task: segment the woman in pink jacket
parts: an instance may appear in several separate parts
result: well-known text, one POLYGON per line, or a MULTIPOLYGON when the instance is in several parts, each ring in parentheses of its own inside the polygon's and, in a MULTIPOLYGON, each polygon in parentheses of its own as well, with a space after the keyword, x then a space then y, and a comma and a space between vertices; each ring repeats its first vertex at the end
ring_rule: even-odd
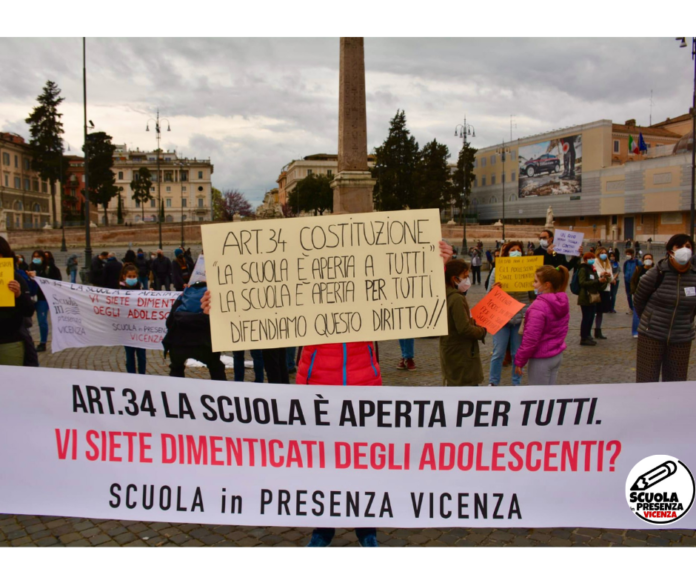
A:
POLYGON ((566 348, 565 340, 569 325, 569 302, 566 290, 569 279, 569 272, 564 266, 554 267, 547 265, 539 268, 535 273, 534 288, 537 296, 528 309, 525 316, 521 345, 515 357, 516 371, 520 376, 525 365, 529 362, 529 385, 554 385, 562 362, 563 352, 566 348))

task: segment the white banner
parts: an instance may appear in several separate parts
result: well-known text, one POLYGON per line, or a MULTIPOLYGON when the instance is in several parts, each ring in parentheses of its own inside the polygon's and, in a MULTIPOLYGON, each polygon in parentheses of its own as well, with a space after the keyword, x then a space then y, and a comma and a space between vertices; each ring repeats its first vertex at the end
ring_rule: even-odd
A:
POLYGON ((51 280, 37 277, 36 281, 41 287, 50 308, 52 331, 52 352, 58 352, 64 349, 94 346, 126 346, 162 350, 162 340, 167 332, 165 323, 174 302, 181 292, 146 290, 142 291, 118 290, 51 280))
POLYGON ((600 385, 517 388, 367 387, 311 387, 246 384, 60 369, 35 369, 2 366, 0 402, 0 513, 195 523, 315 527, 556 527, 655 528, 696 528, 696 513, 690 512, 694 491, 690 469, 696 468, 695 383, 600 385))

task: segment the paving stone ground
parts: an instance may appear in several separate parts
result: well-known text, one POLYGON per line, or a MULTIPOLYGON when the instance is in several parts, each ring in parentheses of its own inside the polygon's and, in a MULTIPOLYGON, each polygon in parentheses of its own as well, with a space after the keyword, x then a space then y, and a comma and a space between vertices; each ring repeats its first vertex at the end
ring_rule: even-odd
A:
MULTIPOLYGON (((220 526, 215 525, 99 520, 67 517, 0 515, 0 546, 299 546, 307 545, 311 532, 309 528, 220 526)), ((483 528, 453 528, 449 529, 378 529, 378 539, 381 545, 392 547, 540 546, 551 547, 579 546, 590 547, 613 546, 696 546, 696 531, 680 529, 660 530, 618 530, 579 528, 515 528, 505 529, 483 528)), ((626 383, 635 381, 636 340, 631 337, 631 320, 624 291, 620 290, 616 307, 617 314, 604 315, 603 331, 608 340, 600 341, 597 347, 579 347, 580 310, 576 305, 576 297, 571 295, 571 320, 564 360, 558 379, 559 384, 585 384, 626 383)), ((394 368, 400 357, 398 341, 380 342, 380 361, 385 386, 435 386, 441 384, 438 339, 417 339, 416 344, 416 372, 399 371, 394 368)), ((41 367, 66 368, 125 372, 125 355, 122 347, 94 347, 85 349, 69 349, 53 355, 50 351, 40 355, 41 367)), ((147 351, 148 375, 168 375, 168 363, 159 351, 147 351)), ((357 542, 353 530, 338 529, 333 546, 355 546, 357 542)), ((487 383, 492 344, 490 337, 482 349, 482 359, 487 383)), ((473 286, 467 297, 472 307, 483 295, 483 286, 473 286)), ((187 378, 209 378, 206 369, 187 369, 187 378)), ((511 385, 511 367, 503 368, 502 384, 511 385)), ((692 358, 688 379, 696 379, 696 358, 692 358)), ((246 370, 246 381, 253 381, 253 371, 246 370)), ((38 327, 35 322, 32 332, 38 340, 38 327)))

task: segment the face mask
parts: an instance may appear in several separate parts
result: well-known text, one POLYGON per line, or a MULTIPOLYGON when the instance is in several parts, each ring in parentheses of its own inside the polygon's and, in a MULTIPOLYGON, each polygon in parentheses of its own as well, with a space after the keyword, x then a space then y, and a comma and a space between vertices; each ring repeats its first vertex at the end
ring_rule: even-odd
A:
POLYGON ((644 263, 644 265, 648 267, 652 265, 653 263, 653 261, 651 260, 645 260, 644 263))
POLYGON ((126 278, 125 281, 128 286, 134 286, 138 283, 138 279, 136 278, 126 278))
POLYGON ((674 257, 677 262, 681 265, 686 265, 692 257, 692 253, 691 249, 684 247, 674 252, 674 257))
POLYGON ((521 251, 511 251, 509 254, 510 257, 521 257, 522 255, 521 251))
POLYGON ((142 259, 144 256, 144 254, 140 253, 137 256, 137 257, 142 259))
POLYGON ((457 287, 457 288, 461 293, 465 293, 469 289, 471 285, 469 276, 465 279, 460 281, 457 287))
POLYGON ((548 243, 549 244, 547 239, 540 239, 539 242, 542 249, 546 249, 548 247, 548 243))
POLYGON ((595 259, 588 259, 587 263, 589 264, 587 265, 593 265, 595 263, 595 259))
POLYGON ((607 259, 607 254, 606 254, 602 253, 604 254, 600 254, 600 259, 604 261, 608 260, 607 259))
POLYGON ((627 260, 629 261, 633 259, 633 255, 627 255, 627 260))
POLYGON ((32 259, 32 263, 37 265, 41 265, 43 261, 41 258, 36 257, 32 259))

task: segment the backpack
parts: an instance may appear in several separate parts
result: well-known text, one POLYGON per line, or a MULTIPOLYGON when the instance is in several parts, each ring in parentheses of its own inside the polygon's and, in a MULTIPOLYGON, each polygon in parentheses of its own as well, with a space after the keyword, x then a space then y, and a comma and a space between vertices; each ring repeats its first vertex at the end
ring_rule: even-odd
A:
POLYGON ((571 291, 574 295, 579 295, 580 291, 579 278, 579 272, 582 266, 578 266, 574 271, 572 279, 569 287, 571 291))
POLYGON ((181 296, 180 295, 181 302, 176 311, 181 311, 196 314, 202 314, 201 300, 207 288, 206 282, 198 282, 189 287, 185 288, 181 296))

